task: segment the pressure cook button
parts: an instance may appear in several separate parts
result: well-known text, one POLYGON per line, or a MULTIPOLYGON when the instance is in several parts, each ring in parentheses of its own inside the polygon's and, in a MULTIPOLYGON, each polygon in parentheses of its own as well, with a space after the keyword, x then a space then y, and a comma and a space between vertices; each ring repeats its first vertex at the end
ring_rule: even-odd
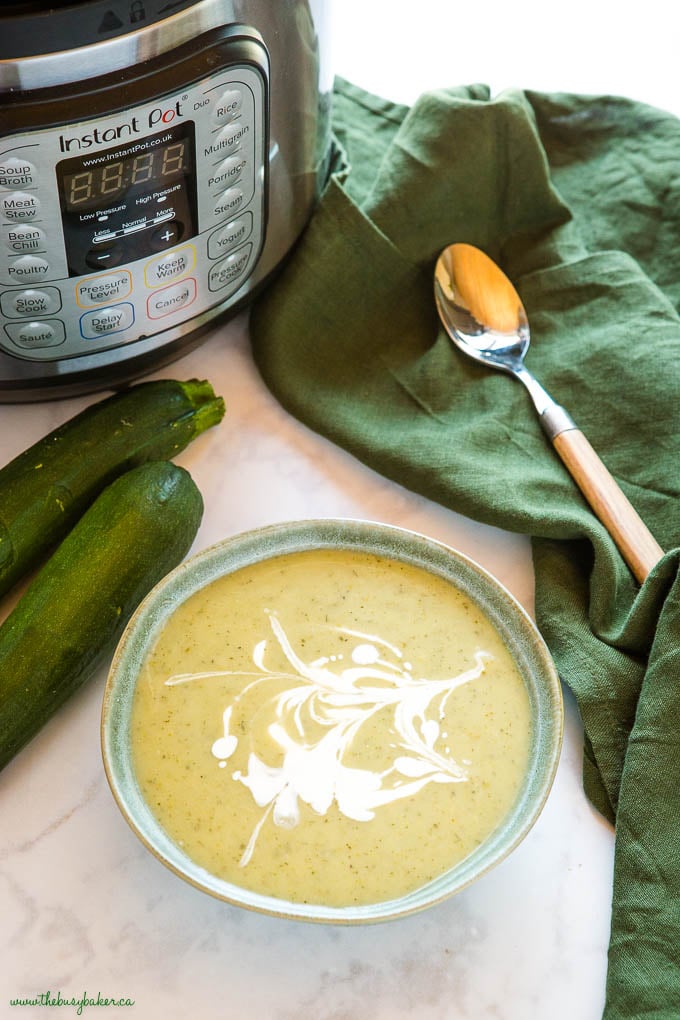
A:
POLYGON ((147 263, 145 270, 145 279, 147 287, 155 287, 184 275, 192 269, 195 263, 195 249, 191 244, 182 248, 176 249, 147 263))
POLYGON ((13 191, 0 194, 0 212, 6 221, 14 222, 19 221, 29 221, 37 219, 40 209, 40 201, 36 195, 27 192, 13 191))
POLYGON ((189 305, 195 300, 197 291, 196 280, 191 277, 173 285, 154 292, 147 301, 147 310, 149 318, 158 319, 184 308, 189 305))
POLYGON ((5 316, 10 318, 17 317, 25 318, 29 316, 33 317, 53 314, 61 309, 61 296, 58 289, 50 287, 39 289, 28 289, 20 291, 8 291, 0 296, 0 308, 5 316))
POLYGON ((81 316, 80 327, 81 335, 86 339, 96 339, 120 332, 130 327, 134 322, 134 307, 129 302, 88 312, 81 316))
POLYGON ((47 278, 49 270, 49 265, 47 261, 34 255, 23 255, 10 262, 7 267, 7 275, 12 283, 31 283, 47 278))
POLYGON ((243 190, 239 187, 231 187, 224 192, 218 199, 214 207, 213 213, 214 217, 218 220, 230 217, 237 213, 244 204, 245 198, 243 190))
POLYGON ((250 160, 242 152, 228 157, 216 166, 208 178, 207 182, 212 194, 217 194, 239 181, 250 166, 250 160))
POLYGON ((214 231, 208 240, 208 257, 214 259, 227 254, 248 238, 252 232, 253 218, 251 212, 247 212, 214 231))
POLYGON ((63 343, 65 339, 65 331, 63 323, 58 320, 47 320, 45 321, 33 321, 22 323, 10 323, 5 325, 5 331, 16 346, 25 349, 31 349, 57 346, 63 343))
POLYGON ((4 231, 5 244, 11 253, 23 253, 45 251, 46 235, 41 229, 32 224, 20 223, 19 225, 6 227, 4 231))
POLYGON ((209 288, 212 292, 222 289, 237 280, 243 275, 249 260, 252 249, 252 244, 248 244, 215 265, 209 272, 209 288))
POLYGON ((15 156, 11 156, 0 160, 0 188, 9 189, 25 188, 37 184, 37 172, 35 166, 25 159, 15 156))
POLYGON ((213 115, 214 124, 220 125, 228 123, 241 113, 243 102, 243 92, 238 88, 230 88, 223 92, 219 97, 215 103, 213 115))

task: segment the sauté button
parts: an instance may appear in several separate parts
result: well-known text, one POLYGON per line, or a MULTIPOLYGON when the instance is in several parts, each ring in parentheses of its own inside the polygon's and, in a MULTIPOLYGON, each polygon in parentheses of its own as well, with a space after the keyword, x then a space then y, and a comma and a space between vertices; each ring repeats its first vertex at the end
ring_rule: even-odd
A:
POLYGON ((58 320, 49 320, 47 321, 32 321, 24 323, 10 323, 5 325, 5 331, 15 345, 24 349, 31 349, 57 346, 63 343, 65 339, 65 331, 63 323, 58 320))

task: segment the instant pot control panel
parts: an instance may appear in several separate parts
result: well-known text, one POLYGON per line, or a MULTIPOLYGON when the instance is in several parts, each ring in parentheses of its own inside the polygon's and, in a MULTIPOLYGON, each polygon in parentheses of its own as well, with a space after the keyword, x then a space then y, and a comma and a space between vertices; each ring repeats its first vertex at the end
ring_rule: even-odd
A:
POLYGON ((263 243, 266 215, 267 69, 264 51, 261 61, 237 62, 202 75, 199 80, 112 113, 0 138, 0 348, 16 358, 44 362, 75 358, 132 343, 195 318, 229 299, 243 284, 255 265, 263 243))

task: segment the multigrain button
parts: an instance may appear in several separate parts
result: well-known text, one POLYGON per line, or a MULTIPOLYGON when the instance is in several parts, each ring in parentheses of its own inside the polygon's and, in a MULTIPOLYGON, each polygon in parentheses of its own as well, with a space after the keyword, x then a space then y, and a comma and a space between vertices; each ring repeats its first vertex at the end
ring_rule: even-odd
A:
POLYGON ((253 244, 248 244, 212 267, 209 274, 209 289, 214 292, 222 289, 237 280, 243 275, 249 260, 253 244))
POLYGON ((28 289, 20 291, 8 291, 0 296, 0 308, 5 316, 9 318, 19 317, 24 318, 29 316, 33 318, 56 313, 61 307, 61 297, 59 289, 52 287, 37 289, 28 289))
POLYGON ((0 188, 7 189, 19 189, 28 187, 37 183, 37 172, 35 166, 26 159, 15 156, 11 156, 0 160, 0 188))
POLYGON ((40 201, 36 195, 27 192, 13 191, 5 193, 0 193, 0 213, 5 220, 11 222, 37 220, 41 205, 40 201))
POLYGON ((157 319, 178 311, 188 306, 195 300, 197 291, 196 281, 192 277, 170 286, 154 292, 147 301, 147 310, 149 318, 157 319))
POLYGON ((217 155, 221 154, 226 155, 237 150, 251 134, 251 125, 241 120, 237 120, 227 125, 221 130, 220 130, 211 146, 210 153, 217 155))
POLYGON ((6 249, 15 254, 43 251, 45 250, 46 236, 42 230, 33 224, 21 223, 19 225, 6 227, 3 232, 6 249))
POLYGON ((33 321, 22 323, 10 323, 5 325, 5 331, 15 345, 23 349, 36 349, 61 345, 65 339, 65 331, 63 323, 58 320, 48 320, 46 321, 33 321))
POLYGON ((132 304, 128 303, 119 304, 88 312, 81 316, 80 323, 81 336, 86 339, 95 339, 123 331, 131 326, 134 322, 134 309, 132 304))
POLYGON ((10 282, 19 284, 28 283, 32 283, 47 278, 49 271, 49 264, 46 260, 34 255, 24 255, 15 259, 8 264, 6 272, 10 282))
POLYGON ((228 123, 241 113, 243 105, 243 92, 237 88, 231 88, 224 91, 215 102, 213 116, 214 124, 221 125, 228 123))
POLYGON ((186 245, 151 261, 145 266, 145 279, 147 287, 154 288, 186 274, 192 269, 195 263, 195 248, 191 245, 186 245))
POLYGON ((246 212, 214 231, 208 240, 208 255, 211 260, 226 255, 249 237, 252 231, 253 219, 251 212, 246 212))
POLYGON ((216 220, 219 220, 234 216, 242 207, 245 203, 245 196, 243 190, 239 187, 231 187, 226 190, 218 199, 214 206, 213 213, 216 220))

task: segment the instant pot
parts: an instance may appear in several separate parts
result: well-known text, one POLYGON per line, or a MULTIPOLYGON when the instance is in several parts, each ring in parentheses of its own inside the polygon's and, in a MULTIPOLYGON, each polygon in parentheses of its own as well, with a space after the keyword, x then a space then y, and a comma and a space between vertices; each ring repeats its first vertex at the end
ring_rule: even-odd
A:
POLYGON ((0 7, 0 402, 62 396, 120 384, 173 359, 195 344, 215 317, 238 310, 281 264, 308 220, 329 168, 331 78, 326 51, 326 4, 321 0, 70 0, 66 3, 25 0, 0 7))

